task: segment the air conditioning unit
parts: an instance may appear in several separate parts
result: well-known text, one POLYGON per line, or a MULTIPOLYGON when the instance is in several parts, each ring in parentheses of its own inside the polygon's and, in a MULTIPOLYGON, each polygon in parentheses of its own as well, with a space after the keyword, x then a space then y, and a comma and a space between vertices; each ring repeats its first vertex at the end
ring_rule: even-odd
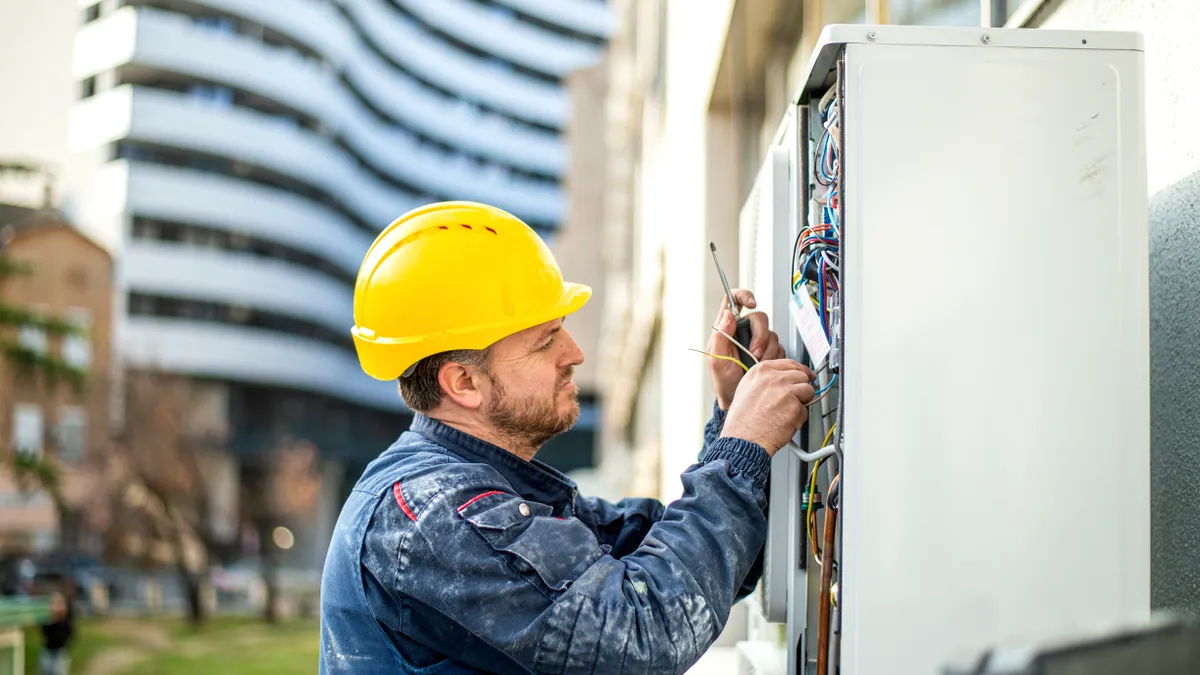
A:
POLYGON ((1147 204, 1142 38, 1128 33, 854 25, 827 27, 813 54, 802 88, 786 111, 740 219, 740 283, 755 291, 792 356, 820 369, 820 395, 794 451, 778 452, 773 465, 768 550, 762 596, 765 616, 787 626, 780 673, 816 672, 817 663, 843 675, 936 675, 953 655, 1003 641, 1044 639, 1109 622, 1143 620, 1149 613, 1149 358, 1147 204))

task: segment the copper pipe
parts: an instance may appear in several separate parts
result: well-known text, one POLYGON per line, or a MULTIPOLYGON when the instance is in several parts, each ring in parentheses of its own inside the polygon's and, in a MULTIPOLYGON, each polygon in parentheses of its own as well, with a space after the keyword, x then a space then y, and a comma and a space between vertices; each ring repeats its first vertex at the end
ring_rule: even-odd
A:
POLYGON ((827 675, 830 655, 831 611, 831 591, 836 529, 837 510, 827 505, 825 510, 822 563, 820 585, 816 674, 827 675))

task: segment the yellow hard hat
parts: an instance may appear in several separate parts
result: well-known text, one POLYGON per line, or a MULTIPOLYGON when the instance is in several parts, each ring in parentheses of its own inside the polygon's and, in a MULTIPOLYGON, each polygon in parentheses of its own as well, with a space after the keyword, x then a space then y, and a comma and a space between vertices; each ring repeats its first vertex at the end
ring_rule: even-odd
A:
POLYGON ((426 357, 450 350, 485 348, 511 334, 575 312, 587 302, 593 290, 585 285, 566 283, 550 250, 533 229, 514 216, 490 205, 459 201, 435 203, 408 212, 389 225, 373 242, 358 272, 354 295, 354 326, 351 331, 361 366, 369 376, 382 380, 397 379, 426 357))

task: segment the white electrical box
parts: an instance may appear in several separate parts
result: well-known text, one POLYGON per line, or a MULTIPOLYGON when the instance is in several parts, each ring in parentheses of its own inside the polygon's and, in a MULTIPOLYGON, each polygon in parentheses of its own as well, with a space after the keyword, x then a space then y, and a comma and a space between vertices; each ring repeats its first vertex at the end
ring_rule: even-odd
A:
POLYGON ((742 282, 757 292, 794 358, 819 357, 821 397, 800 444, 808 454, 834 447, 819 469, 797 451, 775 458, 764 603, 769 620, 788 622, 788 673, 808 673, 819 660, 841 675, 935 675, 955 657, 996 644, 1043 639, 1095 626, 1147 617, 1150 607, 1148 255, 1142 42, 1131 33, 876 26, 830 26, 814 51, 805 83, 783 120, 742 218, 742 282), (831 496, 836 535, 827 540, 824 525, 831 496), (832 569, 823 580, 817 550, 832 569))

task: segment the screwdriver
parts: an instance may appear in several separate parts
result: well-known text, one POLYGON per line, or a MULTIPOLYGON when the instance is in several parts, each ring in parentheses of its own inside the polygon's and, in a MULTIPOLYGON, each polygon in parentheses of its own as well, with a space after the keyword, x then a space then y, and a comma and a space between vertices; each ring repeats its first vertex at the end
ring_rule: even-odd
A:
MULTIPOLYGON (((735 300, 727 278, 719 260, 715 243, 710 241, 710 249, 727 297, 730 309, 737 318, 736 328, 733 336, 737 342, 748 350, 752 335, 750 319, 738 316, 742 308, 735 300)), ((755 363, 746 351, 736 350, 738 359, 747 369, 753 367, 755 363)))

